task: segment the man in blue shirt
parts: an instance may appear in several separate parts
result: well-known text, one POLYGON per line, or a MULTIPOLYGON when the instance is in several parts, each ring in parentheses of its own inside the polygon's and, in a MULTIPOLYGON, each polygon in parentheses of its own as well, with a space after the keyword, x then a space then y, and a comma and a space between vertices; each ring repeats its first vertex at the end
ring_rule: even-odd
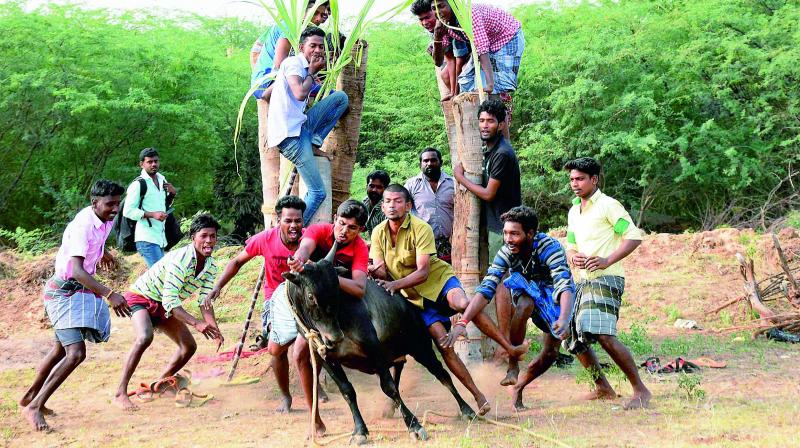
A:
POLYGON ((514 410, 523 410, 522 393, 524 387, 550 368, 557 358, 560 341, 567 337, 571 318, 574 292, 575 288, 564 250, 556 239, 538 231, 538 219, 533 209, 526 206, 517 206, 502 214, 504 244, 497 253, 492 264, 460 321, 456 323, 447 338, 446 344, 451 345, 464 333, 466 324, 489 303, 494 296, 501 279, 508 273, 509 277, 504 283, 511 293, 516 310, 510 324, 512 344, 524 338, 528 317, 543 333, 543 347, 537 358, 530 363, 521 380, 517 382, 519 358, 509 357, 509 372, 503 383, 516 384, 512 398, 514 410))

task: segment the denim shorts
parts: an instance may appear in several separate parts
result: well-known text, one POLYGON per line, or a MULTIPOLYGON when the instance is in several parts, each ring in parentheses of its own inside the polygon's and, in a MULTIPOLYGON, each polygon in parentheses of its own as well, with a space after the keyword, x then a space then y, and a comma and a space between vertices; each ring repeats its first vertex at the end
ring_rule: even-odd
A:
POLYGON ((64 347, 81 342, 89 338, 87 334, 88 331, 95 331, 89 328, 79 328, 57 329, 55 331, 55 340, 61 344, 64 347))

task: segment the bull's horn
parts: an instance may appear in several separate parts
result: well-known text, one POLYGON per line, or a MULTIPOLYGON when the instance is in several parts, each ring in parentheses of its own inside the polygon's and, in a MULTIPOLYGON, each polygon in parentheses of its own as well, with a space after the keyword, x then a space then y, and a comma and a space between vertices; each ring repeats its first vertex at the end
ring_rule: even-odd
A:
POLYGON ((333 264, 334 262, 335 253, 336 253, 338 247, 338 243, 334 238, 334 243, 329 253, 326 255, 325 260, 333 264))

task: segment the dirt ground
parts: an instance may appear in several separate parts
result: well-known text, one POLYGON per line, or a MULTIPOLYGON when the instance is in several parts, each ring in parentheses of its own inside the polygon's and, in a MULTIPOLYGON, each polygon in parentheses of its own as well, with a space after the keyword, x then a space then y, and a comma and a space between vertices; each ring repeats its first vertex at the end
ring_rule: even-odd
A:
MULTIPOLYGON (((727 369, 706 369, 695 375, 642 375, 654 394, 653 407, 642 411, 623 411, 622 405, 632 392, 619 373, 609 372, 609 380, 624 397, 612 402, 586 402, 579 399, 587 392, 585 376, 577 366, 551 370, 525 390, 524 400, 531 409, 519 413, 511 411, 509 391, 498 385, 504 370, 491 364, 471 365, 473 377, 495 407, 489 416, 574 447, 665 446, 799 446, 796 417, 800 414, 800 346, 751 338, 749 333, 716 332, 720 329, 746 322, 744 307, 734 306, 713 315, 709 310, 743 293, 734 252, 750 253, 757 261, 756 270, 761 277, 778 271, 768 238, 749 232, 726 229, 697 234, 650 236, 627 265, 628 286, 620 324, 626 331, 624 338, 639 361, 654 353, 665 362, 681 354, 689 359, 704 355, 728 363, 727 369), (675 318, 696 319, 704 330, 677 330, 671 325, 675 318)), ((7 446, 245 446, 296 447, 307 446, 308 413, 292 370, 293 413, 277 415, 278 393, 267 354, 240 361, 239 375, 261 378, 257 384, 224 386, 219 376, 194 380, 193 390, 216 397, 200 408, 177 408, 169 397, 143 404, 137 413, 123 413, 111 404, 123 361, 133 339, 130 322, 114 317, 110 343, 89 346, 87 359, 47 404, 58 413, 47 420, 55 430, 47 435, 32 432, 19 414, 17 401, 33 378, 35 366, 51 344, 52 332, 46 328, 38 295, 39 279, 46 277, 52 264, 52 254, 32 259, 0 252, 0 325, 0 443, 7 446)), ((430 415, 426 424, 431 439, 423 445, 434 447, 512 447, 555 446, 535 436, 484 423, 430 415)), ((370 429, 373 446, 418 446, 421 442, 410 441, 400 418, 385 419, 380 416, 385 400, 375 377, 348 371, 357 391, 360 407, 370 429)), ((421 419, 427 410, 450 415, 457 413, 455 403, 442 386, 412 361, 404 373, 400 391, 406 403, 421 419)), ((244 271, 240 283, 231 286, 221 305, 226 346, 232 347, 241 330, 241 321, 257 267, 244 271)), ((174 348, 164 335, 157 335, 134 377, 131 385, 154 380, 174 348)), ((331 402, 320 406, 330 435, 352 431, 352 419, 345 402, 330 384, 331 402)), ((123 258, 119 271, 105 277, 121 287, 144 269, 136 256, 123 258)), ((187 367, 198 378, 228 370, 229 362, 203 363, 195 359, 187 367)), ((781 240, 793 260, 800 251, 800 239, 795 231, 783 232, 781 240)), ((198 356, 214 354, 214 344, 198 339, 198 356)), ((235 248, 219 252, 225 257, 237 252, 235 248)), ((462 387, 461 391, 468 403, 474 404, 462 387)), ((346 438, 331 445, 344 446, 346 438)))

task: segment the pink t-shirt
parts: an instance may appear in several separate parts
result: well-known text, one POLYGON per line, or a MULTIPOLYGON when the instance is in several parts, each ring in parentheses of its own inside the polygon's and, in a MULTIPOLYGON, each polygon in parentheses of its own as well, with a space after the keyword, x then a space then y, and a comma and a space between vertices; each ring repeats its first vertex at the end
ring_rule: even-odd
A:
MULTIPOLYGON (((362 238, 358 235, 353 242, 337 250, 335 257, 335 261, 341 265, 349 269, 362 271, 366 273, 368 268, 369 250, 362 238)), ((334 239, 333 234, 334 225, 329 223, 320 223, 309 226, 303 235, 304 238, 313 238, 316 243, 317 249, 326 253, 332 248, 334 239)))
POLYGON ((68 280, 73 277, 71 259, 75 256, 84 257, 83 267, 86 272, 91 275, 95 274, 97 262, 103 257, 105 242, 112 229, 113 221, 105 222, 98 218, 90 206, 81 210, 67 226, 62 237, 62 243, 56 256, 55 271, 56 277, 62 280, 68 280))
POLYGON ((287 248, 283 243, 280 236, 280 227, 275 227, 268 230, 263 231, 255 235, 248 239, 245 246, 245 250, 251 257, 262 256, 265 260, 265 271, 264 294, 265 300, 270 300, 274 291, 284 280, 281 274, 289 271, 287 260, 289 256, 293 256, 295 251, 287 248))

